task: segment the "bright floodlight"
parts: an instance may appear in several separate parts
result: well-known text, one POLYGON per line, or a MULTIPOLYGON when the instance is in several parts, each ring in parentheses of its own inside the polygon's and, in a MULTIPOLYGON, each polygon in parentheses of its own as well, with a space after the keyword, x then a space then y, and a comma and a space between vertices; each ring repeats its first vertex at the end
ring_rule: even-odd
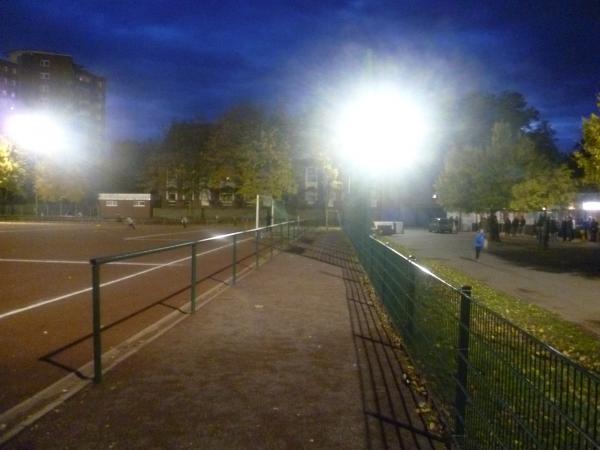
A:
POLYGON ((587 202, 583 202, 582 207, 585 211, 600 211, 600 201, 591 201, 587 202))
POLYGON ((67 144, 67 140, 65 130, 55 120, 44 114, 37 113, 33 114, 16 114, 9 117, 6 122, 5 127, 5 131, 8 137, 18 146, 24 149, 35 153, 42 154, 51 153, 65 148, 67 144))
POLYGON ((343 104, 338 114, 335 132, 336 144, 344 159, 349 160, 357 166, 376 174, 413 163, 421 150, 427 129, 427 122, 421 106, 418 102, 390 86, 380 86, 373 88, 362 90, 343 104))

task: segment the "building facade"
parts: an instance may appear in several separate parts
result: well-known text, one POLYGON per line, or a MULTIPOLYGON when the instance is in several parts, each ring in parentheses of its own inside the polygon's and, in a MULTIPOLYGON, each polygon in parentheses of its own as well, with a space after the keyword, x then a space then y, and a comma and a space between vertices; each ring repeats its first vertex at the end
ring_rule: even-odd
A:
POLYGON ((151 194, 143 193, 102 193, 98 195, 99 209, 99 217, 109 219, 122 219, 129 217, 136 219, 152 218, 151 194))
POLYGON ((18 65, 7 60, 0 59, 0 119, 16 109, 18 81, 18 65))
POLYGON ((64 117, 70 127, 87 139, 94 141, 103 139, 105 126, 105 105, 106 79, 94 74, 75 63, 71 55, 31 50, 18 50, 10 53, 7 62, 0 62, 0 99, 3 91, 2 84, 5 71, 4 67, 8 67, 8 72, 14 72, 15 79, 8 79, 9 84, 17 88, 8 95, 14 94, 12 108, 18 112, 44 111, 64 117))

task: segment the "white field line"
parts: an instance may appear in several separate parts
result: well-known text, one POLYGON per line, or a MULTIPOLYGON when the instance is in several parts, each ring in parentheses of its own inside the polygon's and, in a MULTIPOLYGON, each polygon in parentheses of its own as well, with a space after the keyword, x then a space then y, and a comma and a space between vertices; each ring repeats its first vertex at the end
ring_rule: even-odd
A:
POLYGON ((188 231, 173 232, 165 233, 161 233, 145 235, 124 238, 123 240, 144 240, 149 238, 165 236, 171 236, 181 234, 188 234, 195 233, 197 234, 199 230, 186 230, 188 231))
MULTIPOLYGON (((179 239, 171 238, 173 239, 163 238, 145 238, 142 240, 147 241, 154 241, 167 242, 171 242, 175 241, 175 243, 182 242, 189 242, 189 240, 179 239)), ((131 238, 124 238, 124 240, 131 240, 131 238)))
MULTIPOLYGON (((66 260, 44 260, 28 259, 6 258, 0 258, 0 262, 32 263, 51 264, 65 264, 84 265, 88 265, 90 264, 89 260, 76 261, 66 260)), ((131 262, 113 262, 106 265, 115 265, 138 266, 159 266, 164 263, 149 263, 137 262, 139 263, 131 262)))
MULTIPOLYGON (((34 309, 72 297, 84 293, 89 292, 93 289, 90 287, 73 292, 57 297, 51 299, 45 300, 20 308, 0 314, 0 320, 4 319, 11 316, 34 309)), ((189 256, 166 263, 120 278, 101 284, 100 287, 104 287, 124 281, 150 272, 191 259, 191 256, 189 256)), ((215 252, 231 246, 233 244, 228 244, 197 254, 197 257, 215 252)), ((246 239, 239 242, 253 239, 251 237, 246 239)))
POLYGON ((60 225, 60 223, 52 222, 18 222, 4 221, 0 221, 0 225, 24 226, 40 225, 47 226, 55 226, 60 225))

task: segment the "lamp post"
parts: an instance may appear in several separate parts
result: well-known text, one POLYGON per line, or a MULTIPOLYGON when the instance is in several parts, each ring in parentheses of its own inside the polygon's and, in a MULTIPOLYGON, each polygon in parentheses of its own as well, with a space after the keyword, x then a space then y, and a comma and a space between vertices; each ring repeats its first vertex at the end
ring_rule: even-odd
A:
POLYGON ((396 84, 388 82, 372 82, 366 85, 360 86, 345 96, 345 100, 335 112, 333 135, 334 144, 340 154, 341 159, 345 161, 349 172, 347 192, 361 205, 357 207, 361 217, 360 229, 370 227, 369 209, 370 188, 374 183, 392 175, 396 176, 415 162, 420 156, 428 126, 428 122, 421 103, 413 96, 408 95, 396 84))

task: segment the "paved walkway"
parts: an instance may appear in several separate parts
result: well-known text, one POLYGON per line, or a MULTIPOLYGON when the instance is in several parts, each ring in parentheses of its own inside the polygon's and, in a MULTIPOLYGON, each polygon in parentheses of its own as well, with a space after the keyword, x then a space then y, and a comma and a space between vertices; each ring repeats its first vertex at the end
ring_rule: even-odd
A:
POLYGON ((305 239, 289 251, 278 255, 214 299, 106 373, 102 384, 87 386, 6 443, 3 448, 86 449, 334 449, 395 448, 418 449, 445 448, 438 438, 428 433, 428 422, 415 411, 429 401, 413 389, 404 352, 392 342, 380 321, 350 247, 340 232, 330 232, 305 239))
POLYGON ((502 243, 491 242, 489 248, 483 252, 479 261, 475 260, 472 245, 474 233, 442 234, 430 233, 421 229, 407 229, 404 234, 394 235, 393 239, 415 253, 417 259, 426 258, 438 260, 444 264, 454 267, 493 288, 554 312, 567 320, 578 324, 600 337, 600 244, 580 241, 567 242, 552 241, 548 250, 539 250, 537 242, 532 236, 503 237, 502 243))

